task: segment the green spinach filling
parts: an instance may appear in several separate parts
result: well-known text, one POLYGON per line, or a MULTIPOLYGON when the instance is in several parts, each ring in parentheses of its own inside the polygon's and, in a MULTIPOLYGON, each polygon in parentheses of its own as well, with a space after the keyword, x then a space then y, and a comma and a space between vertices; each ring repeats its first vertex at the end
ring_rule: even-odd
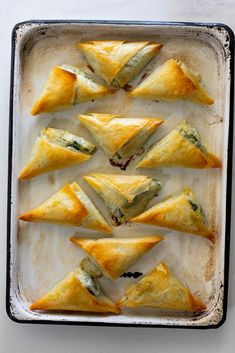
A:
POLYGON ((154 132, 151 126, 147 125, 146 127, 135 136, 132 138, 119 149, 119 151, 114 154, 110 160, 111 165, 120 167, 120 169, 125 170, 133 159, 135 155, 139 156, 144 152, 144 148, 142 147, 147 140, 153 133, 154 132))
POLYGON ((89 274, 92 278, 97 278, 102 276, 102 272, 97 265, 93 262, 91 260, 89 257, 87 257, 83 259, 82 260, 80 264, 80 265, 83 271, 84 271, 89 274))
POLYGON ((192 208, 196 214, 200 217, 201 217, 202 220, 204 224, 207 224, 207 219, 205 214, 200 204, 194 199, 189 196, 188 199, 189 202, 192 208))
POLYGON ((78 275, 78 278, 84 286, 91 294, 95 296, 99 296, 101 294, 101 290, 99 285, 95 278, 92 278, 89 274, 84 271, 83 270, 82 274, 78 275))
POLYGON ((180 133, 182 136, 188 140, 202 151, 205 152, 207 152, 207 148, 206 146, 201 139, 201 137, 197 130, 187 122, 185 121, 184 120, 181 124, 180 123, 176 129, 180 132, 180 133))
POLYGON ((61 146, 77 152, 80 152, 89 155, 93 154, 96 150, 96 146, 91 143, 83 138, 73 134, 68 131, 50 128, 47 128, 42 131, 41 135, 45 137, 49 140, 49 142, 57 144, 61 146))
POLYGON ((86 154, 90 155, 94 153, 96 148, 92 146, 93 147, 83 144, 82 142, 84 141, 78 141, 78 139, 74 140, 70 142, 67 142, 66 147, 70 148, 83 153, 86 154))
POLYGON ((135 196, 132 202, 128 202, 126 201, 122 206, 117 208, 113 211, 111 215, 112 217, 112 223, 116 226, 120 225, 126 222, 130 218, 140 213, 146 208, 148 204, 152 199, 153 197, 157 196, 159 191, 161 187, 161 183, 157 180, 152 180, 152 181, 148 190, 141 193, 135 196))
POLYGON ((84 71, 82 71, 78 68, 74 66, 64 65, 62 65, 61 68, 62 69, 66 71, 70 72, 77 75, 81 75, 85 78, 91 80, 91 78, 88 73, 87 73, 84 71))

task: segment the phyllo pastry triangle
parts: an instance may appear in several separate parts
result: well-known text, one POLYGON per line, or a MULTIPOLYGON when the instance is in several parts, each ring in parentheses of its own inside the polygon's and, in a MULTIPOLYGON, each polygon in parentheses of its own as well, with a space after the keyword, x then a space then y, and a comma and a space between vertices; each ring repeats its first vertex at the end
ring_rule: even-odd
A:
POLYGON ((117 305, 131 308, 142 307, 155 307, 163 310, 180 311, 200 311, 205 309, 207 307, 201 301, 201 300, 191 293, 189 289, 180 282, 171 272, 166 264, 160 263, 135 284, 126 289, 124 297, 118 301, 117 305))
POLYGON ((69 226, 78 226, 102 232, 111 233, 112 230, 98 210, 76 182, 71 183, 73 184, 66 184, 56 193, 36 208, 19 216, 19 219, 28 222, 34 222, 51 223, 69 226))
POLYGON ((136 77, 161 49, 162 45, 160 44, 148 42, 107 41, 91 41, 77 44, 78 47, 85 56, 95 73, 101 77, 110 85, 119 87, 123 87, 136 77))
POLYGON ((176 196, 170 197, 163 201, 156 204, 152 207, 146 211, 139 215, 135 217, 130 219, 131 222, 135 222, 158 226, 167 228, 182 232, 194 234, 202 236, 214 241, 214 233, 209 225, 205 214, 202 208, 196 199, 192 191, 188 187, 180 194, 176 196))
POLYGON ((78 67, 64 65, 62 66, 53 68, 50 73, 48 79, 38 100, 32 109, 31 114, 36 115, 43 112, 47 113, 52 112, 61 111, 74 105, 77 104, 100 98, 112 92, 109 88, 94 82, 92 78, 87 73, 80 70, 78 67))
POLYGON ((49 171, 60 169, 74 165, 88 160, 96 150, 96 146, 89 142, 83 138, 64 130, 51 128, 43 128, 38 137, 33 148, 29 162, 20 173, 19 179, 28 179, 44 173, 51 172, 49 171))
POLYGON ((87 254, 93 258, 98 266, 107 277, 112 279, 116 279, 120 276, 139 259, 140 256, 144 254, 161 241, 163 238, 159 236, 146 236, 148 237, 134 238, 108 238, 93 240, 95 239, 86 239, 73 237, 69 239, 75 244, 81 247, 87 254))
POLYGON ((133 217, 143 211, 151 200, 157 195, 161 187, 161 183, 157 180, 146 176, 138 175, 133 175, 129 176, 125 175, 103 174, 92 174, 83 177, 103 200, 109 209, 110 211, 113 225, 117 226, 127 222, 129 218, 133 217))
POLYGON ((208 149, 198 132, 192 125, 185 121, 183 121, 167 135, 158 141, 153 146, 152 145, 138 165, 137 168, 150 168, 172 166, 192 168, 220 168, 222 165, 219 159, 215 155, 208 151, 208 149))
POLYGON ((125 170, 134 155, 141 153, 142 147, 148 139, 163 122, 163 120, 158 118, 125 118, 120 115, 110 114, 97 114, 93 113, 86 115, 79 115, 79 119, 82 125, 87 128, 99 146, 110 158, 110 163, 114 166, 118 166, 122 169, 125 170))
POLYGON ((53 288, 29 307, 30 310, 55 311, 82 311, 91 312, 108 313, 108 312, 117 314, 121 311, 102 290, 100 287, 98 282, 87 273, 78 267, 78 268, 71 272, 53 288))
POLYGON ((185 99, 204 105, 210 105, 214 103, 213 97, 212 99, 203 87, 201 80, 201 76, 196 72, 186 66, 181 60, 170 59, 159 66, 141 83, 134 89, 129 94, 134 97, 141 97, 156 100, 173 102, 178 100, 185 99))

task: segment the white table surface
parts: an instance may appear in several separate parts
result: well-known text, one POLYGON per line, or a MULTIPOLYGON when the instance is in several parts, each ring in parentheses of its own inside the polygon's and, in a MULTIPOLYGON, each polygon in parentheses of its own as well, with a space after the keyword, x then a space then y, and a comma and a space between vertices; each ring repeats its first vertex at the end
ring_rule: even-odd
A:
POLYGON ((2 284, 0 288, 0 353, 32 353, 65 353, 76 352, 87 353, 146 352, 160 352, 169 353, 173 352, 230 353, 235 352, 235 241, 233 237, 234 223, 232 227, 231 238, 230 275, 228 309, 227 319, 224 325, 216 330, 149 329, 131 328, 116 328, 34 325, 23 325, 12 322, 8 317, 5 311, 5 255, 6 251, 7 177, 9 89, 11 32, 14 25, 18 22, 31 19, 101 19, 154 20, 222 22, 228 25, 235 31, 235 0, 105 0, 16 0, 0 0, 0 95, 1 99, 0 104, 0 158, 1 163, 0 174, 0 225, 1 229, 0 242, 0 271, 2 284))

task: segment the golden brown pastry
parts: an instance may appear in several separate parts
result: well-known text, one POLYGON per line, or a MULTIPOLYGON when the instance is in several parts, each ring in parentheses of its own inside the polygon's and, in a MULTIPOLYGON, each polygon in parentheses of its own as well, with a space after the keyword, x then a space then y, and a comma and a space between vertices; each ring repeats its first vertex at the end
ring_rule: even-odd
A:
POLYGON ((140 307, 153 307, 165 310, 178 311, 198 311, 203 310, 207 307, 196 296, 191 293, 189 289, 182 284, 170 271, 167 265, 163 263, 160 263, 154 268, 138 282, 126 289, 124 297, 118 301, 117 305, 133 308, 140 307))
POLYGON ((206 217, 202 208, 195 198, 194 195, 190 189, 185 189, 182 193, 176 196, 170 197, 163 201, 156 204, 152 207, 146 211, 130 220, 131 222, 135 222, 158 226, 171 229, 182 232, 200 235, 214 241, 214 233, 209 225, 206 217))
POLYGON ((40 133, 33 148, 29 162, 20 173, 19 179, 28 179, 50 171, 65 168, 88 160, 96 150, 96 146, 89 142, 83 138, 64 130, 51 128, 43 128, 40 133))
POLYGON ((82 311, 91 312, 108 313, 108 312, 117 314, 121 312, 118 308, 102 290, 99 285, 96 279, 93 278, 80 268, 78 268, 70 273, 53 288, 29 307, 30 310, 57 311, 82 311))
POLYGON ((32 109, 31 114, 36 115, 42 113, 54 112, 63 110, 77 104, 100 98, 112 92, 110 89, 94 82, 90 76, 76 67, 64 65, 62 66, 53 68, 50 73, 48 79, 38 100, 32 109))
POLYGON ((71 183, 73 184, 66 184, 56 193, 36 208, 19 216, 19 219, 28 222, 34 222, 51 223, 69 226, 78 226, 102 232, 111 233, 112 230, 98 210, 76 182, 71 183))
POLYGON ((82 125, 87 128, 99 146, 110 158, 110 163, 114 166, 118 166, 122 169, 125 170, 128 165, 135 154, 140 154, 141 148, 147 140, 163 122, 163 120, 158 118, 124 118, 120 115, 110 114, 98 114, 93 113, 86 115, 79 115, 79 119, 82 125))
POLYGON ((157 195, 161 187, 161 183, 157 179, 153 179, 149 177, 140 175, 133 175, 129 176, 125 175, 103 174, 94 173, 87 176, 84 176, 84 178, 103 200, 109 209, 111 214, 113 225, 117 226, 126 222, 129 218, 133 217, 141 212, 146 208, 148 203, 157 195))
POLYGON ((93 240, 95 239, 86 239, 73 237, 69 239, 75 244, 81 247, 87 254, 93 258, 98 266, 107 277, 112 279, 116 279, 121 276, 124 272, 138 260, 140 256, 144 254, 157 244, 163 239, 161 236, 147 236, 149 237, 135 238, 108 238, 93 240))
POLYGON ((131 97, 141 97, 156 100, 173 102, 178 100, 185 99, 201 104, 210 105, 214 103, 213 97, 212 99, 203 87, 200 75, 196 72, 186 66, 181 60, 170 59, 156 68, 145 80, 129 93, 131 97))
POLYGON ((219 168, 222 166, 220 160, 213 154, 208 151, 207 146, 203 142, 197 130, 192 125, 185 121, 183 121, 167 135, 158 141, 148 150, 146 154, 137 166, 137 168, 150 168, 172 166, 192 168, 219 168))
POLYGON ((119 87, 123 87, 136 77, 161 49, 162 45, 160 44, 148 42, 134 42, 120 41, 92 41, 77 44, 78 47, 85 56, 89 63, 96 73, 98 75, 104 79, 108 84, 119 87))

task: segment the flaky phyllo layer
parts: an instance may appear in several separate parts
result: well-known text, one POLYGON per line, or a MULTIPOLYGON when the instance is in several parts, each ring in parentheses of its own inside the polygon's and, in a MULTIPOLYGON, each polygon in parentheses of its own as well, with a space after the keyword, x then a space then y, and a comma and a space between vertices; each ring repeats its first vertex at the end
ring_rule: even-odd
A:
POLYGON ((161 65, 156 67, 154 71, 142 82, 130 92, 130 96, 135 97, 140 97, 162 101, 174 102, 175 101, 185 99, 197 103, 205 105, 210 105, 214 103, 214 99, 209 96, 204 87, 200 75, 196 72, 185 65, 182 61, 174 59, 170 59, 161 65))
POLYGON ((123 170, 125 170, 135 155, 140 155, 143 151, 145 143, 156 130, 163 122, 163 120, 159 118, 126 118, 117 114, 103 114, 91 113, 84 115, 79 115, 78 118, 81 123, 90 133, 99 147, 100 147, 109 158, 111 165, 120 167, 123 170))
POLYGON ((27 222, 48 223, 70 226, 81 226, 81 227, 111 234, 112 230, 96 207, 76 182, 70 184, 66 184, 57 192, 41 204, 35 208, 20 215, 19 219, 27 222))
POLYGON ((110 41, 91 41, 87 42, 83 42, 76 44, 85 57, 97 75, 104 79, 108 84, 117 87, 123 87, 136 77, 153 58, 158 53, 162 46, 161 44, 146 42, 110 41))
POLYGON ((108 94, 112 93, 112 90, 95 82, 87 73, 74 66, 63 65, 63 66, 53 68, 50 72, 46 83, 39 98, 32 109, 31 114, 36 115, 42 113, 47 113, 61 111, 70 107, 76 104, 82 103, 100 98, 108 94))
POLYGON ((134 217, 129 221, 135 222, 158 226, 186 233, 189 233, 202 236, 209 239, 213 242, 215 241, 215 235, 207 220, 206 216, 202 208, 191 190, 187 187, 180 195, 172 196, 156 204, 141 214, 134 217))
POLYGON ((131 218, 145 210, 148 204, 158 193, 161 187, 160 181, 146 176, 136 175, 129 176, 109 174, 91 174, 84 177, 91 187, 92 186, 97 193, 104 201, 110 211, 113 225, 117 226, 127 222, 131 218))
POLYGON ((147 236, 139 238, 112 238, 88 239, 75 237, 69 238, 73 243, 81 248, 91 257, 92 261, 88 258, 82 259, 81 266, 88 272, 95 277, 99 277, 103 274, 110 279, 116 279, 120 276, 143 255, 163 239, 161 236, 147 236))
POLYGON ((89 142, 83 138, 64 130, 51 128, 45 128, 41 130, 32 150, 29 162, 20 173, 19 179, 29 179, 38 175, 77 164, 88 160, 96 150, 96 146, 89 142))
POLYGON ((145 168, 168 167, 182 167, 203 169, 206 168, 219 168, 222 166, 218 157, 209 151, 207 145, 203 142, 199 133, 190 123, 183 121, 174 129, 168 134, 151 146, 138 165, 137 168, 145 168))
POLYGON ((191 293, 187 286, 184 286, 172 273, 165 263, 161 262, 154 268, 136 283, 131 285, 126 289, 124 297, 117 302, 118 307, 128 307, 132 308, 141 307, 154 307, 159 309, 175 311, 200 311, 206 308, 205 304, 196 296, 191 293))
POLYGON ((119 313, 120 311, 116 305, 111 300, 102 290, 97 280, 84 271, 79 267, 71 272, 53 288, 43 296, 29 306, 30 310, 55 311, 81 311, 105 313, 119 313))

